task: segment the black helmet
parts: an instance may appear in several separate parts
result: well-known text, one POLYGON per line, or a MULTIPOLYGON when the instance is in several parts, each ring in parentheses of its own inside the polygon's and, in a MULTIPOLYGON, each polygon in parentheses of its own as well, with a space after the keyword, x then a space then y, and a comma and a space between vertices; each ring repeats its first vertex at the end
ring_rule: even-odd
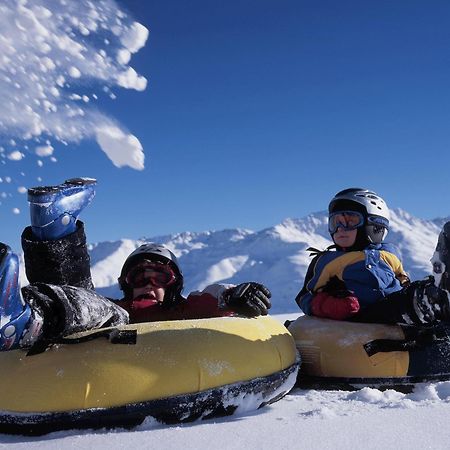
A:
POLYGON ((358 229, 358 234, 357 239, 358 247, 364 247, 371 243, 380 244, 386 236, 389 229, 389 224, 390 214, 386 202, 376 193, 367 189, 361 188, 348 188, 337 193, 330 202, 329 207, 329 214, 341 211, 355 211, 361 213, 364 218, 364 227, 358 229))
POLYGON ((126 283, 126 276, 131 268, 143 261, 150 261, 169 265, 174 272, 177 278, 174 284, 170 285, 166 290, 163 302, 164 306, 171 306, 182 300, 181 294, 183 287, 183 275, 178 263, 176 256, 171 251, 161 244, 153 243, 147 243, 142 245, 132 252, 127 258, 122 268, 118 281, 120 288, 123 292, 126 300, 131 299, 132 293, 132 288, 126 283))

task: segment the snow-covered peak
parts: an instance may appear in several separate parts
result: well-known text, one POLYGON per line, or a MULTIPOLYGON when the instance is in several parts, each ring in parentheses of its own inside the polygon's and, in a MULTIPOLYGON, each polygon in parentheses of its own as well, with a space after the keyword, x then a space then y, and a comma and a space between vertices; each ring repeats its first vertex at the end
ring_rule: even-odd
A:
POLYGON ((294 219, 290 218, 286 219, 280 224, 273 227, 269 232, 273 232, 274 236, 279 236, 280 240, 287 242, 308 242, 312 240, 317 240, 317 236, 322 236, 324 241, 329 241, 329 235, 327 229, 327 215, 323 212, 311 214, 301 219, 294 219))
POLYGON ((410 276, 414 279, 422 277, 430 272, 430 260, 436 245, 437 239, 440 229, 433 221, 429 221, 418 218, 401 209, 393 209, 391 212, 391 218, 390 222, 391 228, 386 241, 394 243, 400 251, 405 269, 410 273, 410 276))
MULTIPOLYGON (((125 239, 115 242, 106 242, 95 244, 90 247, 94 282, 99 291, 110 296, 121 296, 117 284, 117 278, 124 261, 130 252, 146 241, 159 242, 167 246, 177 255, 185 277, 185 293, 202 288, 213 282, 236 283, 247 281, 255 281, 263 283, 269 287, 273 294, 273 313, 284 313, 298 310, 294 299, 302 285, 306 270, 311 260, 307 248, 311 246, 323 250, 332 243, 327 230, 327 215, 325 211, 315 213, 299 219, 289 218, 274 226, 257 232, 243 229, 230 229, 214 231, 176 233, 171 235, 143 238, 136 240, 125 239)), ((430 260, 434 250, 440 229, 435 222, 417 218, 405 211, 395 208, 391 213, 391 229, 386 241, 396 245, 402 257, 404 266, 414 280, 428 275, 431 269, 430 260)))

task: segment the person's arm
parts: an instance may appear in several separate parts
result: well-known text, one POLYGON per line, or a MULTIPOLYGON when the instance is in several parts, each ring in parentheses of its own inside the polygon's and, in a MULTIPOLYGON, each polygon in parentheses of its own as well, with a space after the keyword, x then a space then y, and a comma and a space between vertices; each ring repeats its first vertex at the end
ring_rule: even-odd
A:
POLYGON ((312 315, 311 307, 311 303, 314 295, 313 289, 311 287, 313 280, 315 269, 320 256, 318 254, 311 262, 307 270, 303 286, 299 293, 297 295, 295 299, 296 302, 305 315, 312 315))
POLYGON ((189 301, 195 297, 203 298, 204 301, 210 301, 213 297, 219 309, 226 311, 231 311, 251 317, 262 315, 266 315, 271 306, 270 298, 271 296, 270 290, 262 284, 253 282, 242 283, 236 286, 227 284, 226 285, 216 284, 210 285, 201 292, 197 291, 190 294, 188 300, 189 301))
POLYGON ((397 255, 398 251, 394 245, 390 244, 385 244, 384 249, 380 253, 381 257, 385 263, 387 263, 394 273, 395 277, 400 283, 401 286, 404 287, 410 283, 410 279, 408 273, 404 269, 402 263, 400 259, 397 255))
POLYGON ((408 274, 403 268, 402 264, 400 263, 399 271, 395 272, 396 277, 400 282, 401 286, 404 287, 410 284, 411 281, 409 276, 408 274))
POLYGON ((359 312, 359 302, 356 296, 351 292, 347 290, 344 282, 336 277, 331 279, 326 283, 325 287, 319 290, 314 290, 314 281, 319 275, 316 270, 320 256, 316 256, 313 260, 308 268, 303 288, 299 293, 296 298, 297 303, 305 314, 323 318, 327 318, 335 320, 344 320, 359 312))
POLYGON ((337 320, 345 320, 358 313, 360 307, 359 302, 356 296, 349 293, 345 294, 341 297, 327 293, 323 291, 316 294, 314 296, 311 303, 311 311, 313 316, 337 320))

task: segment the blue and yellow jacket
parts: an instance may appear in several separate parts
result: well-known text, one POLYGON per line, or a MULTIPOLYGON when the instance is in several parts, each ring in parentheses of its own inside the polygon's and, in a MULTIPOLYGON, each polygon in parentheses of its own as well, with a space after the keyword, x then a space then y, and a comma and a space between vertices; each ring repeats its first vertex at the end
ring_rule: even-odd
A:
POLYGON ((337 250, 327 250, 318 254, 313 260, 308 268, 303 288, 296 297, 296 301, 305 314, 311 315, 311 302, 314 294, 324 289, 327 284, 334 276, 345 282, 347 289, 354 292, 359 301, 361 309, 401 289, 403 283, 407 282, 409 279, 393 246, 383 243, 376 245, 370 245, 365 250, 348 252, 337 250))

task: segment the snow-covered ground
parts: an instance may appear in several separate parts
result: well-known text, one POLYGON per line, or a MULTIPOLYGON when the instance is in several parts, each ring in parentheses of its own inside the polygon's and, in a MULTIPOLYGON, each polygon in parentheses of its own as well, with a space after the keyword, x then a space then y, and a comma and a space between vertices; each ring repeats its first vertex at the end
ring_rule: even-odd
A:
POLYGON ((437 385, 427 386, 415 394, 404 395, 391 391, 382 392, 370 389, 365 389, 352 393, 340 391, 307 391, 296 389, 277 403, 247 415, 173 426, 164 426, 152 424, 143 425, 133 431, 122 430, 106 431, 77 431, 56 433, 38 438, 29 438, 6 436, 0 437, 0 442, 13 448, 41 449, 120 449, 124 448, 199 449, 295 449, 349 449, 353 448, 376 449, 447 449, 450 438, 450 428, 448 424, 450 413, 449 399, 450 382, 437 385))
MULTIPOLYGON (((149 421, 131 431, 122 429, 109 430, 57 432, 41 437, 0 436, 0 446, 17 449, 82 449, 93 448, 100 449, 145 448, 178 449, 182 448, 197 449, 295 449, 338 449, 361 448, 367 449, 394 448, 407 450, 428 448, 435 450, 448 448, 450 440, 450 382, 420 384, 412 394, 404 394, 391 390, 382 392, 376 389, 365 388, 355 392, 306 390, 296 389, 279 401, 254 412, 185 424, 168 426, 149 421)), ((296 316, 291 314, 276 316, 282 321, 296 316)))

